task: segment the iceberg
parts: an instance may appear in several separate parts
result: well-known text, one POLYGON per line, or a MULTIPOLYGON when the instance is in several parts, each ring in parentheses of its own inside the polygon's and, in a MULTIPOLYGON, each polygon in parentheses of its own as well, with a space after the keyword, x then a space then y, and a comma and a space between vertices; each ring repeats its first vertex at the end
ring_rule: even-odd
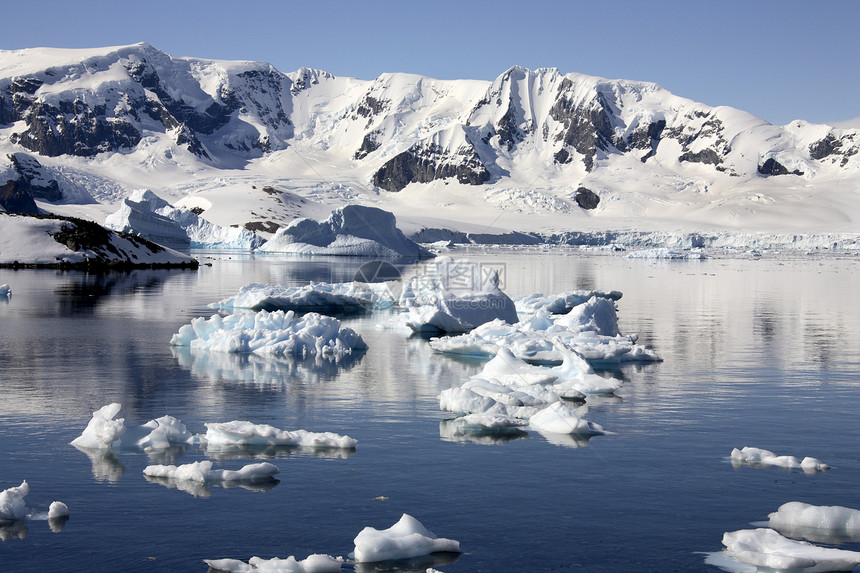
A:
POLYGON ((321 221, 305 218, 296 219, 287 226, 279 229, 258 251, 263 252, 280 252, 322 255, 355 256, 389 258, 407 257, 412 258, 429 258, 434 255, 405 236, 396 226, 396 219, 392 213, 377 208, 358 205, 347 205, 333 211, 327 219, 321 221))
POLYGON ((339 573, 342 569, 342 561, 326 554, 314 554, 300 561, 291 556, 285 559, 277 558, 265 559, 254 556, 246 563, 236 559, 208 559, 204 561, 210 568, 220 572, 233 573, 339 573))
POLYGON ((356 447, 357 440, 345 435, 340 435, 330 432, 317 433, 304 430, 286 431, 266 424, 256 424, 246 421, 233 421, 222 423, 204 423, 208 431, 200 438, 209 450, 227 449, 236 447, 255 446, 283 446, 313 448, 349 449, 356 447))
POLYGON ((356 561, 360 563, 407 559, 439 552, 461 553, 459 542, 451 539, 439 538, 427 529, 415 518, 404 513, 396 524, 385 530, 378 530, 372 527, 365 527, 354 539, 354 556, 356 561))
POLYGON ((717 554, 711 556, 705 561, 728 571, 749 572, 762 571, 790 571, 794 573, 819 573, 837 571, 853 571, 860 563, 860 552, 820 547, 804 541, 790 540, 771 529, 759 528, 752 530, 742 530, 724 533, 722 542, 726 548, 726 554, 717 554))
POLYGON ((465 259, 455 260, 449 257, 437 257, 434 261, 426 265, 425 272, 412 277, 404 286, 398 304, 406 310, 405 324, 415 332, 427 332, 458 333, 467 332, 478 326, 497 319, 513 325, 519 320, 515 304, 500 288, 498 269, 478 264, 465 259))
POLYGON ((204 484, 226 482, 252 482, 272 479, 274 475, 280 473, 279 468, 268 462, 262 462, 245 465, 238 470, 212 470, 213 463, 210 459, 178 466, 172 465, 151 465, 144 468, 143 472, 145 476, 175 480, 186 480, 204 484))
POLYGON ((397 289, 390 282, 375 283, 351 282, 349 283, 312 283, 298 287, 253 283, 241 287, 237 295, 209 304, 210 308, 231 312, 235 309, 266 310, 293 310, 297 312, 318 312, 328 314, 349 314, 362 313, 375 308, 394 306, 398 298, 393 294, 397 289))
POLYGON ((26 518, 28 514, 28 510, 24 499, 29 493, 29 486, 25 479, 19 486, 9 488, 0 492, 0 522, 7 521, 12 521, 26 518))
POLYGON ((522 314, 532 314, 540 310, 544 310, 551 314, 565 314, 569 312, 575 307, 580 305, 595 297, 616 301, 622 298, 622 293, 618 291, 584 290, 575 290, 557 294, 545 295, 541 293, 536 293, 524 296, 512 297, 518 312, 522 314))
POLYGON ((58 501, 54 501, 49 505, 48 518, 50 520, 55 520, 69 517, 70 511, 68 507, 65 503, 58 501))
POLYGON ((579 418, 572 409, 561 402, 555 402, 529 418, 529 427, 537 431, 555 434, 600 435, 606 434, 605 429, 598 424, 579 418))
POLYGON ((436 351, 448 354, 488 357, 494 356, 501 347, 507 348, 520 359, 536 363, 550 363, 563 361, 564 354, 560 349, 571 348, 592 364, 615 365, 627 362, 651 362, 662 360, 654 351, 636 343, 639 335, 622 335, 617 325, 617 312, 613 299, 593 296, 586 301, 574 307, 564 315, 552 315, 543 307, 513 325, 497 319, 477 327, 467 333, 445 336, 431 340, 429 345, 436 351))
POLYGON ((252 250, 262 245, 266 241, 248 229, 236 227, 223 227, 210 223, 193 212, 186 209, 174 207, 148 189, 134 190, 122 203, 118 211, 106 217, 105 226, 110 229, 137 235, 158 243, 194 248, 210 248, 252 250))
POLYGON ((126 426, 124 418, 115 418, 121 408, 120 403, 111 403, 94 412, 91 419, 81 435, 72 441, 71 445, 84 450, 105 450, 136 449, 148 452, 155 450, 166 449, 176 445, 186 445, 193 442, 193 436, 180 421, 171 416, 164 416, 137 427, 130 428, 126 426))
POLYGON ((779 456, 770 451, 759 448, 746 446, 741 450, 734 448, 731 453, 731 462, 734 467, 741 467, 746 465, 753 466, 775 466, 790 469, 795 469, 800 468, 806 473, 815 473, 829 470, 830 466, 813 457, 806 457, 801 460, 793 456, 784 455, 779 456))
POLYGON ((299 316, 293 311, 270 311, 262 310, 256 313, 237 312, 227 316, 213 315, 208 319, 201 317, 193 319, 190 324, 184 325, 171 338, 170 345, 189 347, 193 350, 238 353, 249 353, 269 357, 294 356, 298 358, 317 356, 336 361, 367 348, 363 338, 349 327, 341 328, 341 322, 335 318, 314 313, 299 316))
POLYGON ((813 541, 828 543, 860 542, 860 510, 839 506, 819 506, 793 501, 781 505, 776 512, 769 514, 769 527, 791 537, 800 537, 813 541))

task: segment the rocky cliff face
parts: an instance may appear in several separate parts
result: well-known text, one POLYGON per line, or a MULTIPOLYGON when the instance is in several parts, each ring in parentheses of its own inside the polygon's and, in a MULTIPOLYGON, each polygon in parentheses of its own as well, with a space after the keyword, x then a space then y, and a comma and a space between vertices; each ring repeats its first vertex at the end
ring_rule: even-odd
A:
MULTIPOLYGON (((300 143, 329 154, 341 153, 378 188, 395 193, 410 184, 443 179, 476 186, 514 176, 525 165, 539 165, 549 175, 579 182, 618 158, 630 156, 674 176, 705 171, 731 177, 815 176, 819 171, 859 170, 860 133, 798 123, 780 128, 732 108, 713 108, 678 97, 653 84, 562 73, 554 69, 511 68, 493 82, 443 81, 403 74, 387 74, 373 81, 342 79, 309 68, 285 75, 267 64, 174 58, 145 44, 101 51, 39 51, 40 60, 55 61, 42 69, 11 65, 0 79, 0 145, 46 157, 68 156, 91 157, 107 153, 128 153, 154 138, 211 165, 249 161, 300 143)), ((45 200, 58 200, 58 190, 37 190, 45 200)), ((10 197, 21 193, 20 182, 6 192, 10 197)), ((10 55, 0 51, 0 63, 10 55)))

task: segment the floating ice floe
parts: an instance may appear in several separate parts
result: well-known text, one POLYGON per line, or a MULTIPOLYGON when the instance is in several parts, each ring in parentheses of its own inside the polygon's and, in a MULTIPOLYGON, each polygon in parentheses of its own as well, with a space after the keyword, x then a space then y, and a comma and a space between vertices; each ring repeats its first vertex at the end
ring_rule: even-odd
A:
POLYGON ((498 319, 513 325, 519 320, 514 302, 500 289, 498 270, 463 259, 455 260, 449 257, 439 257, 425 266, 424 272, 412 277, 404 285, 398 304, 407 311, 403 322, 415 332, 447 332, 456 333, 467 332, 480 325, 498 319))
POLYGON ((136 450, 151 452, 179 445, 199 444, 205 446, 207 452, 263 446, 273 446, 320 449, 354 449, 358 440, 331 432, 312 432, 303 429, 288 431, 264 424, 255 424, 249 421, 213 422, 204 423, 207 433, 194 435, 176 418, 165 416, 136 427, 127 427, 124 418, 115 418, 121 408, 120 404, 112 403, 96 411, 82 434, 70 443, 85 451, 105 451, 136 450))
POLYGON ((617 301, 622 297, 622 293, 618 291, 602 291, 575 290, 557 294, 545 295, 541 293, 536 293, 524 296, 511 297, 519 314, 532 314, 540 310, 553 314, 565 314, 569 312, 575 307, 580 305, 595 297, 617 301))
MULTIPOLYGON (((0 526, 4 529, 11 522, 18 522, 27 518, 38 519, 48 519, 51 523, 52 530, 59 531, 70 513, 67 505, 59 501, 53 501, 50 505, 47 513, 33 513, 26 503, 25 498, 30 492, 29 484, 25 480, 19 485, 0 491, 0 526)), ((4 535, 0 531, 0 539, 5 539, 4 535)))
POLYGON ((560 347, 558 351, 564 358, 561 365, 554 367, 529 364, 515 356, 505 348, 499 347, 495 357, 486 364, 483 370, 460 386, 444 390, 439 394, 440 409, 460 414, 465 419, 461 422, 449 421, 447 431, 453 429, 462 433, 487 433, 511 418, 522 420, 523 424, 506 423, 514 429, 525 425, 539 433, 590 436, 608 433, 601 426, 583 419, 566 400, 582 400, 589 396, 611 396, 621 385, 620 380, 598 376, 583 358, 570 348, 560 347))
POLYGON ((120 403, 111 403, 94 412, 91 419, 81 435, 74 439, 70 444, 80 448, 90 450, 116 450, 133 448, 148 451, 168 448, 174 445, 186 445, 192 443, 193 437, 182 422, 171 416, 164 416, 137 427, 127 428, 124 418, 115 418, 121 408, 120 403))
POLYGON ((562 315, 552 315, 545 309, 540 309, 516 324, 510 324, 497 320, 483 324, 470 332, 454 336, 447 336, 431 340, 430 344, 433 349, 443 353, 474 356, 494 356, 501 347, 509 349, 515 356, 531 362, 548 363, 560 361, 563 357, 558 348, 569 346, 591 363, 603 365, 637 361, 649 362, 661 360, 654 351, 636 343, 639 335, 622 335, 618 329, 617 314, 614 301, 606 298, 593 297, 562 315))
POLYGON ((758 529, 727 532, 723 535, 723 545, 727 548, 724 552, 712 554, 705 561, 726 571, 749 573, 758 571, 777 572, 783 571, 795 573, 820 573, 836 571, 853 571, 860 563, 860 552, 851 551, 817 546, 807 542, 788 539, 772 529, 758 528, 758 529))
POLYGON ((189 210, 172 206, 149 190, 142 189, 133 191, 122 203, 118 211, 106 217, 105 226, 110 229, 138 235, 158 243, 173 244, 195 248, 210 248, 250 250, 262 245, 266 241, 248 229, 237 227, 222 227, 209 222, 189 210))
POLYGON ((209 460, 204 460, 178 466, 172 465, 151 465, 144 468, 143 472, 145 476, 177 480, 185 480, 200 483, 243 482, 252 482, 272 479, 274 475, 280 473, 279 468, 271 463, 265 462, 247 464, 238 470, 212 469, 213 462, 209 460))
POLYGON ((264 559, 256 556, 251 558, 247 563, 234 559, 208 559, 203 561, 212 569, 229 573, 339 573, 342 569, 342 559, 337 559, 327 554, 314 554, 301 561, 292 556, 285 559, 278 558, 264 559))
POLYGON ((365 312, 374 308, 389 307, 397 303, 397 299, 393 293, 399 290, 388 282, 376 283, 348 282, 350 283, 313 283, 299 287, 295 287, 267 284, 249 284, 242 287, 236 295, 211 304, 208 307, 226 311, 237 309, 266 310, 293 310, 297 312, 318 312, 326 314, 351 314, 365 312))
POLYGON ((769 514, 769 527, 791 537, 800 537, 812 541, 828 543, 855 542, 860 541, 860 510, 839 506, 818 506, 795 501, 783 504, 776 512, 769 514))
POLYGON ((702 260, 707 259, 707 255, 703 252, 699 250, 675 250, 667 248, 656 248, 636 251, 628 253, 627 258, 636 259, 649 259, 672 260, 702 260))
POLYGON ((29 486, 26 481, 22 481, 21 485, 9 488, 0 492, 0 521, 6 521, 17 520, 26 518, 29 513, 24 499, 29 493, 29 486))
POLYGON ((251 353, 262 356, 275 357, 293 356, 299 358, 315 356, 337 361, 357 351, 364 351, 367 347, 362 337, 350 328, 342 326, 338 319, 313 312, 300 316, 293 311, 273 311, 262 310, 256 313, 237 312, 225 317, 214 315, 210 318, 198 317, 180 328, 170 341, 171 345, 189 347, 193 350, 239 353, 251 353))
POLYGON ((283 252, 322 255, 357 256, 392 258, 400 257, 421 258, 433 257, 431 253, 404 235, 396 226, 396 219, 392 213, 377 208, 358 205, 348 205, 332 211, 327 220, 321 221, 305 218, 296 219, 287 226, 281 228, 264 244, 258 250, 262 252, 283 252))
POLYGON ((426 528, 415 518, 404 513, 398 522, 386 530, 378 530, 372 527, 365 527, 354 539, 354 556, 356 561, 360 563, 407 559, 439 552, 461 553, 460 542, 451 539, 439 538, 426 528))
POLYGON ((830 466, 813 457, 805 457, 801 460, 793 456, 785 455, 777 455, 770 451, 759 448, 751 447, 747 446, 740 450, 735 447, 731 453, 731 462, 734 467, 751 466, 774 466, 792 469, 801 469, 807 473, 815 473, 829 470, 830 466))
POLYGON ((206 446, 207 450, 215 450, 229 448, 253 446, 284 446, 314 448, 349 449, 356 447, 357 441, 351 437, 330 432, 318 433, 302 430, 288 431, 264 424, 256 424, 246 421, 233 421, 222 423, 205 423, 207 430, 206 434, 201 436, 201 440, 206 446))
POLYGON ((570 407, 561 402, 555 402, 529 418, 529 427, 540 432, 555 434, 598 435, 606 434, 605 429, 598 424, 579 418, 570 407))

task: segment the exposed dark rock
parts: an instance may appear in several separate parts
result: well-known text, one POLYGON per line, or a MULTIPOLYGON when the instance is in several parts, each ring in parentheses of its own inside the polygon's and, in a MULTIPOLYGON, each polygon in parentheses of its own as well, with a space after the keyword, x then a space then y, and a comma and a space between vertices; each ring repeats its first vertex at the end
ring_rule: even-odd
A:
POLYGON ((834 137, 832 134, 828 134, 826 137, 809 145, 809 151, 812 158, 818 160, 823 159, 838 152, 842 146, 842 142, 834 137))
POLYGON ((516 144, 523 140, 524 134, 517 122, 517 113, 513 102, 510 102, 507 111, 498 122, 496 128, 496 132, 499 137, 499 145, 510 151, 514 148, 516 144))
POLYGON ((763 164, 759 165, 757 169, 759 174, 767 176, 786 175, 788 174, 799 175, 805 174, 799 170, 790 171, 783 165, 773 158, 768 158, 763 164))
POLYGON ((34 214, 38 213, 38 209, 26 183, 20 180, 9 180, 0 186, 0 205, 6 211, 12 213, 34 214))
POLYGON ((696 153, 686 152, 679 156, 679 162, 686 162, 703 163, 705 164, 718 165, 721 163, 721 159, 718 153, 714 149, 707 148, 696 153))
POLYGON ((376 138, 378 136, 378 132, 374 131, 366 134, 359 149, 355 153, 353 157, 357 160, 362 159, 380 147, 380 144, 376 138))
POLYGON ((271 221, 251 221, 253 222, 248 222, 243 226, 248 230, 254 232, 264 232, 273 234, 281 227, 278 223, 271 221))
POLYGON ((398 192, 412 182, 425 183, 439 179, 452 178, 463 184, 480 185, 490 179, 490 174, 472 147, 462 147, 452 154, 434 144, 426 145, 415 144, 409 149, 399 154, 387 162, 373 175, 372 182, 378 187, 387 191, 398 192))
POLYGON ((58 182, 54 179, 49 179, 46 171, 42 165, 32 156, 22 153, 8 154, 8 156, 13 166, 20 175, 20 181, 27 189, 32 197, 54 202, 62 199, 62 194, 60 190, 58 182))
POLYGON ((598 206, 600 199, 598 195, 589 189, 581 186, 575 191, 575 200, 582 209, 589 210, 595 209, 598 206))
MULTIPOLYGON (((598 93, 596 98, 586 103, 579 105, 574 102, 572 95, 566 92, 572 91, 573 82, 566 77, 560 86, 558 99, 549 112, 551 117, 564 125, 564 130, 559 137, 565 146, 570 146, 582 156, 584 165, 587 171, 593 171, 595 164, 595 157, 598 150, 607 151, 614 148, 622 152, 627 151, 627 143, 621 138, 616 136, 612 127, 612 113, 610 104, 602 93, 598 93)), ((569 162, 569 156, 556 154, 557 157, 569 162)))

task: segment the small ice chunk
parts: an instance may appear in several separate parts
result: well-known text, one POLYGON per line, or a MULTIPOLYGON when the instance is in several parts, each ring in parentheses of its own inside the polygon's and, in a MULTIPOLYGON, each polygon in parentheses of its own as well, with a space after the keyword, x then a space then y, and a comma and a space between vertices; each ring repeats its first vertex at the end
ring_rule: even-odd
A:
POLYGON ((285 559, 278 558, 264 559, 256 556, 251 558, 248 563, 234 559, 208 559, 203 561, 212 569, 229 573, 339 573, 342 569, 342 561, 329 555, 321 554, 314 554, 299 562, 292 555, 285 559))
POLYGON ((120 439, 126 430, 123 418, 114 419, 121 409, 120 403, 111 403, 94 412, 90 421, 81 435, 73 440, 70 445, 85 449, 102 450, 118 448, 120 439))
POLYGON ((28 514, 28 512, 24 498, 29 494, 29 486, 25 480, 18 486, 9 488, 0 492, 0 521, 7 520, 16 520, 25 518, 28 514))
POLYGON ((438 537, 427 529, 415 518, 404 513, 396 524, 385 530, 380 530, 370 527, 365 527, 354 539, 355 548, 354 552, 355 560, 360 563, 407 559, 437 552, 461 552, 459 541, 438 537))
POLYGON ((793 456, 783 455, 777 455, 768 450, 747 446, 740 450, 735 447, 731 453, 731 459, 733 466, 738 467, 746 465, 756 465, 781 467, 789 469, 802 469, 807 473, 813 473, 830 470, 830 466, 821 462, 815 458, 805 457, 802 461, 793 456))
POLYGON ((247 354, 271 357, 293 356, 299 358, 315 356, 337 361, 353 353, 367 348, 363 338, 349 327, 342 327, 338 319, 312 312, 299 317, 294 311, 273 311, 262 310, 256 313, 248 312, 238 312, 227 316, 213 315, 208 319, 201 317, 193 319, 190 324, 183 325, 170 341, 172 346, 187 346, 194 350, 201 350, 247 354))
POLYGON ((221 423, 205 423, 208 432, 200 438, 208 449, 230 448, 237 446, 288 446, 312 448, 334 448, 349 449, 356 447, 357 441, 351 437, 330 432, 317 433, 304 430, 287 431, 265 424, 257 424, 247 421, 232 421, 221 423))
POLYGON ((11 295, 11 289, 10 285, 6 284, 2 284, 1 286, 0 284, 0 296, 4 296, 7 297, 11 295))
POLYGON ((820 547, 807 542, 787 539, 772 529, 759 528, 752 530, 742 530, 725 533, 722 541, 730 555, 738 562, 769 570, 783 571, 788 570, 798 573, 819 573, 835 571, 851 571, 860 564, 860 552, 820 547))
POLYGON ((51 519, 56 519, 61 518, 68 517, 70 514, 68 506, 64 503, 59 501, 54 501, 49 505, 48 518, 51 519))
POLYGON ((769 526, 777 531, 788 532, 799 530, 816 530, 819 535, 828 535, 841 538, 848 537, 860 539, 860 510, 839 506, 817 506, 795 501, 782 504, 776 512, 769 514, 769 526))
POLYGON ((236 309, 269 310, 293 310, 299 312, 318 312, 332 314, 348 314, 361 313, 376 308, 393 306, 398 300, 394 293, 398 291, 397 284, 386 282, 374 283, 350 282, 348 283, 312 283, 302 286, 289 286, 253 283, 241 287, 238 294, 209 305, 210 308, 229 311, 236 309))
POLYGON ((578 417, 571 408, 560 402, 555 402, 529 418, 529 425, 532 429, 542 432, 561 434, 600 435, 606 433, 605 429, 597 424, 578 417))
POLYGON ((210 459, 178 466, 170 465, 150 465, 143 470, 144 476, 191 481, 198 483, 253 481, 268 480, 281 471, 271 463, 264 462, 245 465, 240 470, 212 470, 213 463, 210 459))

